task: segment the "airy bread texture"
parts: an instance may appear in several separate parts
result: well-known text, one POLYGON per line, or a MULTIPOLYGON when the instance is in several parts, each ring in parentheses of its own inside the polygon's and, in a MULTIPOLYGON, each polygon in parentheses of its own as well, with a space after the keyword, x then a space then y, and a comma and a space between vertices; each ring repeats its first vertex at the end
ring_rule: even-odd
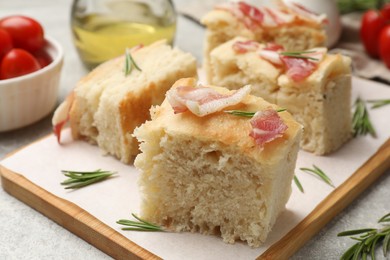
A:
MULTIPOLYGON (((177 231, 188 231, 221 235, 224 242, 233 243, 237 240, 247 241, 250 246, 256 247, 264 242, 280 212, 284 209, 290 195, 302 126, 296 122, 288 112, 280 112, 280 116, 288 128, 282 136, 266 144, 263 150, 257 146, 249 134, 251 127, 248 118, 230 115, 223 112, 219 112, 203 117, 197 117, 189 111, 176 115, 166 99, 161 106, 154 107, 151 111, 151 119, 135 130, 134 134, 141 143, 140 148, 142 152, 136 157, 135 166, 142 171, 139 181, 140 189, 142 195, 141 214, 144 219, 168 227, 177 231)), ((242 103, 230 108, 248 111, 258 111, 275 106, 258 97, 248 95, 242 103)), ((172 86, 191 85, 194 79, 181 79, 172 86)), ((227 89, 214 87, 219 93, 228 93, 227 89)))
POLYGON ((133 58, 142 71, 134 68, 128 76, 124 72, 125 57, 122 56, 102 64, 78 82, 74 92, 74 100, 70 112, 70 120, 73 137, 76 139, 81 138, 98 145, 104 152, 114 155, 125 163, 131 162, 139 151, 137 141, 132 135, 134 129, 149 118, 149 110, 152 105, 161 104, 165 97, 165 93, 178 78, 196 76, 197 68, 195 59, 190 53, 185 53, 178 49, 173 49, 164 41, 160 41, 132 52, 133 58))
POLYGON ((351 62, 350 58, 337 54, 327 54, 316 70, 303 81, 295 82, 285 75, 281 68, 260 57, 256 50, 241 54, 237 54, 232 47, 236 41, 244 41, 248 39, 237 37, 214 49, 210 56, 210 68, 209 72, 211 83, 222 85, 230 89, 236 89, 243 85, 252 84, 252 93, 280 106, 287 109, 304 127, 304 133, 301 142, 301 147, 305 150, 320 155, 327 154, 340 148, 351 136, 352 131, 351 120, 351 62))
MULTIPOLYGON (((304 50, 315 47, 325 46, 326 42, 326 35, 323 26, 315 21, 311 21, 298 18, 289 23, 280 24, 275 27, 266 27, 266 26, 250 29, 241 21, 228 11, 215 9, 210 12, 203 17, 202 22, 206 27, 206 33, 204 47, 204 67, 207 73, 209 63, 209 56, 212 50, 218 46, 238 36, 241 36, 259 42, 274 42, 282 46, 287 50, 304 50)), ((210 76, 207 74, 207 78, 210 83, 210 76)))

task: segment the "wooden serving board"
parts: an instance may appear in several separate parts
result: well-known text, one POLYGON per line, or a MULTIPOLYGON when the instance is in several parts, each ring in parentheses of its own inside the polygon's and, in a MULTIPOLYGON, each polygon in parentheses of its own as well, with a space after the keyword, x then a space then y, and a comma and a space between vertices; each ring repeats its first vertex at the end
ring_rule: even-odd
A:
POLYGON ((33 208, 94 246, 116 259, 160 259, 160 258, 129 240, 75 204, 54 195, 33 183, 21 175, 0 166, 0 170, 3 189, 11 195, 33 208))
MULTIPOLYGON (((11 195, 33 208, 104 252, 116 259, 160 259, 159 257, 131 241, 104 223, 75 204, 64 199, 58 197, 38 186, 21 175, 0 165, 0 170, 3 189, 11 195)), ((286 259, 292 255, 333 218, 352 202, 355 198, 380 177, 383 172, 390 168, 390 139, 388 139, 369 160, 365 163, 346 181, 336 189, 324 200, 304 219, 281 239, 274 244, 259 257, 259 259, 286 259)))
MULTIPOLYGON (((369 112, 377 131, 378 138, 360 137, 350 141, 338 151, 328 156, 321 157, 300 151, 296 168, 315 164, 324 170, 333 180, 337 188, 333 190, 332 188, 310 176, 298 175, 305 188, 305 194, 300 193, 293 185, 293 192, 286 209, 279 218, 263 247, 258 249, 251 249, 243 243, 232 245, 225 245, 220 238, 196 234, 158 233, 140 234, 136 232, 130 233, 122 232, 115 222, 120 218, 127 218, 130 212, 137 213, 140 201, 135 180, 139 174, 134 167, 122 164, 113 158, 102 157, 97 147, 81 142, 69 142, 62 146, 57 145, 55 137, 51 135, 16 152, 0 163, 2 185, 5 191, 53 220, 62 226, 109 255, 117 259, 155 259, 159 258, 180 259, 188 257, 201 259, 211 257, 200 252, 213 253, 214 258, 233 259, 239 258, 285 259, 293 254, 368 187, 390 167, 390 141, 389 137, 390 121, 389 116, 390 106, 369 112), (59 170, 64 169, 79 170, 79 167, 100 168, 118 171, 119 177, 86 187, 76 192, 65 192, 59 183, 63 180, 59 170), (114 203, 118 210, 101 213, 97 207, 83 201, 83 196, 88 202, 98 196, 99 204, 105 203, 103 207, 109 207, 114 203), (126 190, 123 194, 115 194, 119 189, 126 190), (105 190, 110 196, 102 194, 105 190), (102 203, 102 199, 108 200, 102 203), (312 203, 310 207, 305 206, 312 203)), ((354 78, 353 83, 354 87, 353 100, 359 95, 369 99, 378 99, 390 96, 390 87, 354 78)))

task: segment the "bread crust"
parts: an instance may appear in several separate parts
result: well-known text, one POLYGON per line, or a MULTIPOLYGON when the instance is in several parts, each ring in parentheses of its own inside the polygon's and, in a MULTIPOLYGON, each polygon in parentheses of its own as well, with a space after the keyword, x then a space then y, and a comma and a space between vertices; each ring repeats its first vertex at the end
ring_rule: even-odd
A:
MULTIPOLYGON (((291 192, 291 186, 302 128, 288 112, 279 112, 280 116, 288 128, 283 135, 266 144, 263 149, 255 144, 254 140, 249 134, 251 127, 249 118, 235 116, 222 112, 217 112, 200 118, 188 111, 176 115, 166 99, 161 106, 155 106, 151 111, 151 119, 135 130, 135 135, 140 142, 141 152, 135 160, 135 165, 141 172, 139 183, 142 196, 141 213, 143 218, 176 231, 187 231, 221 235, 225 243, 233 243, 237 240, 246 241, 250 246, 257 247, 263 243, 280 213, 284 209, 291 192)), ((254 111, 277 107, 258 97, 248 95, 241 104, 226 108, 254 111)), ((172 87, 193 85, 195 79, 181 79, 172 87)), ((211 87, 222 94, 230 92, 227 88, 211 87)))
MULTIPOLYGON (((233 49, 233 44, 238 41, 248 41, 242 37, 238 37, 221 45, 213 50, 211 54, 210 67, 211 83, 223 85, 230 89, 236 89, 239 85, 252 84, 252 94, 262 97, 266 100, 286 109, 304 126, 304 132, 300 147, 305 150, 320 155, 328 154, 338 149, 352 137, 351 115, 351 59, 339 54, 327 54, 312 74, 302 81, 297 82, 288 77, 280 67, 260 57, 257 51, 249 51, 243 54, 237 54, 233 49)), ((259 48, 265 47, 260 44, 259 48)))
POLYGON ((78 82, 74 91, 75 97, 70 112, 70 123, 74 139, 82 139, 99 146, 103 152, 113 155, 125 163, 131 163, 138 152, 138 143, 132 135, 135 128, 150 118, 149 108, 153 105, 161 104, 165 97, 165 93, 179 77, 196 77, 197 72, 196 61, 192 55, 167 45, 165 41, 160 41, 132 52, 132 56, 141 70, 133 69, 129 75, 125 75, 123 70, 125 62, 124 56, 113 59, 102 64, 92 71, 78 82))

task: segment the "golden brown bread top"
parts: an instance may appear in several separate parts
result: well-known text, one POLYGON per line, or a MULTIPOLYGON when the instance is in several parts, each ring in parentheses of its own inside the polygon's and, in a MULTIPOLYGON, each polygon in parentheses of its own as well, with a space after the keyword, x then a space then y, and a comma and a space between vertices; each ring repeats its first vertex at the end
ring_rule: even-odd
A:
MULTIPOLYGON (((152 121, 147 122, 144 126, 144 131, 153 131, 162 128, 168 133, 173 136, 190 135, 194 138, 207 142, 217 141, 222 143, 227 146, 237 147, 243 153, 264 164, 271 164, 279 160, 287 155, 291 146, 300 136, 302 127, 293 118, 288 112, 279 112, 280 116, 288 128, 282 137, 277 138, 265 145, 263 150, 255 144, 254 139, 248 135, 251 131, 250 118, 242 117, 227 114, 222 111, 203 117, 199 117, 188 111, 180 114, 175 114, 169 102, 166 99, 161 106, 154 107, 151 112, 152 121)), ((262 98, 249 95, 239 104, 225 109, 228 110, 234 109, 254 112, 270 108, 277 109, 277 106, 264 101, 262 98)), ((192 85, 196 79, 190 78, 177 80, 173 87, 192 85)), ((224 88, 209 86, 223 94, 232 92, 224 88)))
MULTIPOLYGON (((220 29, 228 24, 240 24, 245 28, 244 24, 240 20, 240 19, 235 16, 230 12, 226 10, 217 9, 213 9, 202 17, 201 21, 207 28, 212 29, 220 29)), ((294 19, 290 22, 288 22, 276 25, 269 28, 274 29, 280 27, 305 26, 311 28, 318 29, 322 29, 323 25, 316 21, 307 19, 303 19, 299 16, 296 13, 294 19)), ((257 30, 261 30, 261 27, 258 27, 257 30)), ((262 27, 267 27, 266 25, 262 27)))
POLYGON ((230 40, 214 49, 211 53, 211 57, 215 56, 221 64, 228 64, 234 62, 236 63, 239 69, 244 70, 247 75, 256 75, 261 74, 268 78, 271 81, 276 81, 280 88, 295 88, 300 91, 307 91, 312 88, 313 84, 317 84, 323 80, 330 78, 330 79, 335 78, 341 75, 350 74, 351 72, 351 60, 349 57, 338 54, 331 54, 327 53, 312 74, 302 81, 296 82, 285 75, 280 66, 274 64, 263 58, 258 54, 258 50, 263 49, 265 45, 260 43, 257 51, 249 51, 245 53, 236 53, 233 49, 234 44, 239 41, 244 42, 249 40, 243 37, 235 37, 234 39, 230 40))

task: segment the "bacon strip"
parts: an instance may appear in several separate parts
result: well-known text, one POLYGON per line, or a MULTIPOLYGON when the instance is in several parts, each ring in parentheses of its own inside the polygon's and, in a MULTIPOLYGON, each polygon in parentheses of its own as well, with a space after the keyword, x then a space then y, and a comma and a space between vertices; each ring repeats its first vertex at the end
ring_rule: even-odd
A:
POLYGON ((294 15, 273 8, 263 7, 267 16, 268 16, 273 20, 274 24, 279 25, 290 23, 294 20, 294 15))
POLYGON ((302 19, 313 21, 317 23, 327 23, 326 15, 324 14, 319 15, 309 10, 300 4, 294 3, 288 1, 284 1, 281 3, 282 9, 271 8, 263 6, 261 7, 256 7, 244 2, 241 1, 237 2, 233 2, 221 4, 218 5, 214 8, 221 10, 228 11, 240 21, 245 24, 247 28, 252 30, 262 26, 269 27, 276 27, 280 25, 294 22, 298 17, 302 19))
POLYGON ((316 48, 307 51, 315 51, 312 53, 308 53, 302 54, 303 56, 318 59, 314 60, 302 58, 297 58, 285 56, 281 55, 281 59, 286 67, 286 73, 288 77, 297 82, 302 81, 313 73, 317 68, 318 63, 322 61, 324 56, 326 53, 326 48, 316 48))
POLYGON ((262 23, 264 18, 264 14, 258 9, 255 7, 244 2, 241 2, 241 1, 237 3, 238 5, 239 10, 244 14, 244 16, 248 17, 249 19, 246 24, 247 26, 251 28, 252 27, 261 26, 262 23))
POLYGON ((294 81, 298 82, 303 80, 314 72, 316 68, 317 67, 315 63, 310 61, 306 59, 297 58, 293 58, 284 56, 282 56, 282 60, 286 67, 286 75, 294 81))
POLYGON ((270 50, 263 49, 258 52, 259 56, 268 61, 274 64, 275 65, 283 65, 282 61, 278 52, 270 50))
POLYGON ((316 70, 318 65, 323 59, 326 54, 327 50, 326 48, 315 48, 304 51, 296 55, 303 56, 302 58, 292 57, 279 52, 283 50, 276 45, 274 46, 270 45, 269 47, 266 47, 259 51, 259 56, 263 58, 277 66, 284 66, 284 68, 288 77, 297 82, 301 81, 312 74, 316 70))
POLYGON ((252 129, 249 135, 255 140, 255 143, 261 147, 263 147, 265 143, 271 142, 273 140, 279 137, 281 137, 288 127, 282 120, 279 115, 274 109, 269 108, 263 111, 258 111, 250 121, 252 129))
POLYGON ((246 41, 236 41, 233 45, 232 47, 235 52, 238 53, 242 54, 247 52, 250 51, 254 51, 258 49, 259 45, 256 41, 250 40, 246 41))
POLYGON ((64 101, 55 111, 52 119, 53 131, 55 135, 57 138, 58 143, 60 143, 61 136, 61 132, 66 123, 69 121, 69 113, 73 103, 74 97, 74 92, 72 91, 64 101))
POLYGON ((239 20, 244 23, 246 27, 250 29, 254 29, 262 25, 264 17, 264 13, 254 6, 248 4, 244 2, 240 1, 241 2, 235 2, 217 5, 215 8, 221 10, 227 11, 229 12, 239 20))
POLYGON ((266 50, 279 51, 283 51, 284 49, 285 48, 281 45, 275 43, 269 42, 268 42, 263 49, 266 50))
MULTIPOLYGON (((316 70, 317 66, 323 59, 326 54, 327 50, 326 48, 315 48, 300 52, 291 52, 289 55, 283 53, 282 51, 284 50, 283 46, 273 43, 267 43, 263 48, 258 51, 258 55, 262 58, 270 62, 276 66, 278 66, 285 70, 288 77, 297 82, 301 81, 312 74, 316 70), (294 57, 288 56, 291 55, 302 56, 300 57, 294 57)), ((237 53, 245 53, 251 51, 255 51, 260 48, 260 45, 256 42, 252 40, 246 41, 236 41, 232 46, 233 50, 237 53)))
POLYGON ((217 91, 211 88, 207 87, 181 86, 169 90, 166 95, 168 101, 171 105, 173 109, 175 114, 190 111, 197 116, 202 117, 212 113, 220 111, 227 107, 238 104, 250 93, 251 89, 250 85, 247 85, 242 88, 238 90, 231 94, 226 94, 228 95, 218 93, 217 91))

